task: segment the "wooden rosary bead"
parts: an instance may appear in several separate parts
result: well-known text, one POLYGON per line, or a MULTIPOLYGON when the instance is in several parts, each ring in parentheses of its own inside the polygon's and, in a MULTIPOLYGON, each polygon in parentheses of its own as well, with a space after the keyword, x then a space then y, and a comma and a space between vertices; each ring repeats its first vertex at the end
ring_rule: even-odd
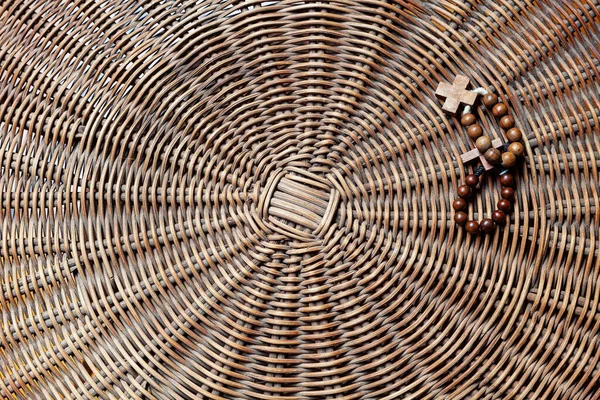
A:
POLYGON ((476 141, 476 147, 481 153, 485 153, 492 145, 491 139, 489 137, 485 136, 480 136, 476 141))
POLYGON ((508 113, 508 109, 506 105, 503 103, 497 103, 492 109, 492 113, 495 117, 499 118, 502 117, 508 113))
POLYGON ((462 185, 458 187, 457 193, 459 197, 463 198, 467 198, 471 195, 472 191, 470 187, 466 185, 462 185))
POLYGON ((495 226, 495 224, 493 220, 491 219, 486 218, 486 219, 481 220, 479 228, 482 232, 487 233, 491 232, 494 230, 495 226))
POLYGON ((524 153, 524 147, 521 143, 517 142, 512 142, 508 147, 508 151, 512 153, 516 156, 522 156, 524 153))
POLYGON ((500 119, 500 124, 501 128, 507 130, 513 128, 515 123, 514 117, 513 117, 510 115, 506 115, 500 119))
POLYGON ((468 219, 468 215, 462 211, 460 212, 455 213, 454 218, 455 223, 460 226, 464 226, 467 223, 468 219))
POLYGON ((479 177, 473 174, 468 174, 465 179, 465 183, 469 186, 473 188, 477 187, 477 186, 479 183, 479 177))
POLYGON ((474 140, 482 136, 483 132, 482 127, 478 124, 473 124, 475 125, 471 125, 467 130, 467 133, 470 138, 474 140))
POLYGON ((509 187, 505 187, 501 190, 501 194, 502 198, 509 200, 513 199, 515 193, 513 189, 509 187))
POLYGON ((489 94, 484 95, 483 100, 483 104, 489 109, 496 105, 498 101, 498 96, 492 93, 487 93, 489 94))
POLYGON ((514 177, 510 174, 506 173, 508 174, 501 175, 500 178, 500 183, 504 186, 512 186, 512 185, 514 181, 514 177))
POLYGON ((510 201, 505 199, 502 199, 498 201, 497 206, 499 210, 504 211, 509 211, 511 207, 511 203, 510 201))
POLYGON ((467 113, 462 116, 460 121, 462 126, 469 126, 475 123, 476 121, 476 117, 475 115, 471 113, 467 113))
POLYGON ((485 153, 484 156, 486 160, 492 164, 499 164, 501 161, 501 152, 497 149, 493 148, 489 148, 485 153))
POLYGON ((510 168, 514 166, 516 162, 516 155, 510 152, 505 152, 501 154, 502 160, 501 165, 506 168, 510 168))
POLYGON ((521 131, 517 128, 515 128, 513 127, 506 132, 506 136, 509 141, 512 142, 517 142, 521 140, 522 139, 522 135, 521 131))
POLYGON ((473 234, 477 233, 479 229, 479 224, 477 221, 473 220, 468 220, 470 221, 466 222, 465 229, 468 233, 473 234))
POLYGON ((498 224, 501 224, 505 222, 506 215, 503 211, 499 210, 495 210, 492 214, 492 220, 498 224))
POLYGON ((461 211, 465 209, 467 205, 466 201, 462 198, 459 198, 455 199, 452 205, 454 210, 457 211, 461 211))

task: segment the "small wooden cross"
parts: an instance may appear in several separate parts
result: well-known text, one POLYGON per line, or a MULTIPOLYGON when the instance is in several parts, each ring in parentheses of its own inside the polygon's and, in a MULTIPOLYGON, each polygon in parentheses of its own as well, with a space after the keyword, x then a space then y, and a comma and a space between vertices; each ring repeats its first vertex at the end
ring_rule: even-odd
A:
MULTIPOLYGON (((475 159, 479 158, 483 167, 487 171, 494 168, 485 158, 483 153, 482 153, 476 148, 474 149, 462 154, 461 157, 463 163, 467 163, 475 159)), ((499 139, 493 139, 492 142, 492 148, 499 148, 503 146, 503 142, 499 139)))
POLYGON ((441 109, 448 113, 455 114, 461 103, 464 104, 473 105, 477 97, 477 93, 465 89, 471 80, 467 77, 462 75, 457 75, 452 85, 442 81, 438 86, 435 93, 441 100, 446 99, 441 109))

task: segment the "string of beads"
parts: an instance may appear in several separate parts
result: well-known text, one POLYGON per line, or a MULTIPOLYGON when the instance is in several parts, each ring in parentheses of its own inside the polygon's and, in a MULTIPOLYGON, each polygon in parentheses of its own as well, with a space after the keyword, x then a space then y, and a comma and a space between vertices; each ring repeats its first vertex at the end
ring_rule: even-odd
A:
POLYGON ((522 143, 522 131, 515 126, 515 119, 510 115, 507 105, 499 101, 498 96, 481 89, 477 90, 483 94, 482 102, 499 121, 500 127, 504 130, 508 142, 501 146, 503 152, 492 146, 492 141, 488 136, 484 135, 482 127, 477 123, 475 115, 470 112, 470 106, 465 107, 461 120, 461 125, 467 128, 467 135, 475 141, 476 147, 488 162, 500 170, 499 175, 502 187, 501 198, 497 203, 497 209, 492 213, 491 218, 484 218, 479 222, 469 219, 465 211, 467 206, 467 199, 471 197, 480 182, 480 178, 486 169, 482 166, 478 167, 473 173, 466 176, 464 184, 459 186, 457 190, 458 197, 453 201, 453 208, 455 212, 454 219, 456 224, 464 227, 468 233, 475 234, 479 232, 488 233, 493 232, 497 225, 503 225, 506 220, 506 214, 511 208, 515 197, 514 184, 514 177, 511 170, 515 165, 517 161, 524 153, 524 147, 522 143))

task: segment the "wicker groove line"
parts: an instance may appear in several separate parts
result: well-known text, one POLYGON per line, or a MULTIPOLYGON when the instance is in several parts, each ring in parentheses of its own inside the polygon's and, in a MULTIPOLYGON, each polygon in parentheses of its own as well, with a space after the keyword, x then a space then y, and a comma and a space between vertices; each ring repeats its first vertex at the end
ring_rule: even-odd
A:
MULTIPOLYGON (((404 1, 342 0, 322 3, 289 1, 49 1, 0 2, 0 219, 0 252, 2 332, 0 336, 0 390, 5 398, 189 399, 193 398, 302 399, 316 398, 529 399, 593 399, 599 397, 598 184, 599 143, 598 126, 598 1, 404 1), (469 145, 456 120, 444 115, 432 93, 439 80, 447 80, 464 71, 479 85, 492 86, 510 105, 528 137, 526 166, 518 172, 518 200, 509 226, 490 237, 469 238, 452 226, 450 207, 455 185, 468 170, 456 160, 469 145)), ((492 206, 494 186, 490 177, 473 207, 473 216, 492 206)), ((483 128, 493 131, 490 117, 482 113, 483 128)))

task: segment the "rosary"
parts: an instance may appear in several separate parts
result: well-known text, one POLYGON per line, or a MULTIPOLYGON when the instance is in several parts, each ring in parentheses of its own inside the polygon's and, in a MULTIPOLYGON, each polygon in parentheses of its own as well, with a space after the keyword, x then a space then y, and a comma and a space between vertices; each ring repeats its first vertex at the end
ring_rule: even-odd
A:
POLYGON ((461 103, 465 104, 460 121, 461 125, 467 128, 467 133, 470 138, 475 141, 475 149, 461 155, 463 164, 479 158, 481 165, 473 173, 466 176, 464 184, 459 186, 457 190, 458 197, 453 201, 452 206, 455 211, 454 220, 457 225, 463 227, 469 234, 475 234, 479 232, 488 233, 492 232, 496 226, 504 224, 506 219, 506 214, 511 208, 515 193, 513 188, 514 180, 511 170, 524 153, 524 147, 522 143, 522 133, 515 125, 515 120, 509 113, 507 105, 499 101, 498 96, 483 88, 478 88, 471 91, 465 89, 469 83, 469 78, 458 74, 452 84, 441 82, 435 92, 438 97, 445 99, 442 109, 447 112, 455 115, 461 103), (485 218, 480 221, 470 220, 466 212, 467 202, 479 184, 480 178, 484 172, 494 168, 498 168, 500 182, 502 186, 501 198, 497 203, 497 209, 493 211, 490 218, 485 218), (504 131, 508 142, 504 143, 499 139, 493 139, 483 134, 482 126, 477 123, 475 114, 471 113, 471 108, 479 95, 483 96, 482 103, 499 121, 500 126, 504 131))

